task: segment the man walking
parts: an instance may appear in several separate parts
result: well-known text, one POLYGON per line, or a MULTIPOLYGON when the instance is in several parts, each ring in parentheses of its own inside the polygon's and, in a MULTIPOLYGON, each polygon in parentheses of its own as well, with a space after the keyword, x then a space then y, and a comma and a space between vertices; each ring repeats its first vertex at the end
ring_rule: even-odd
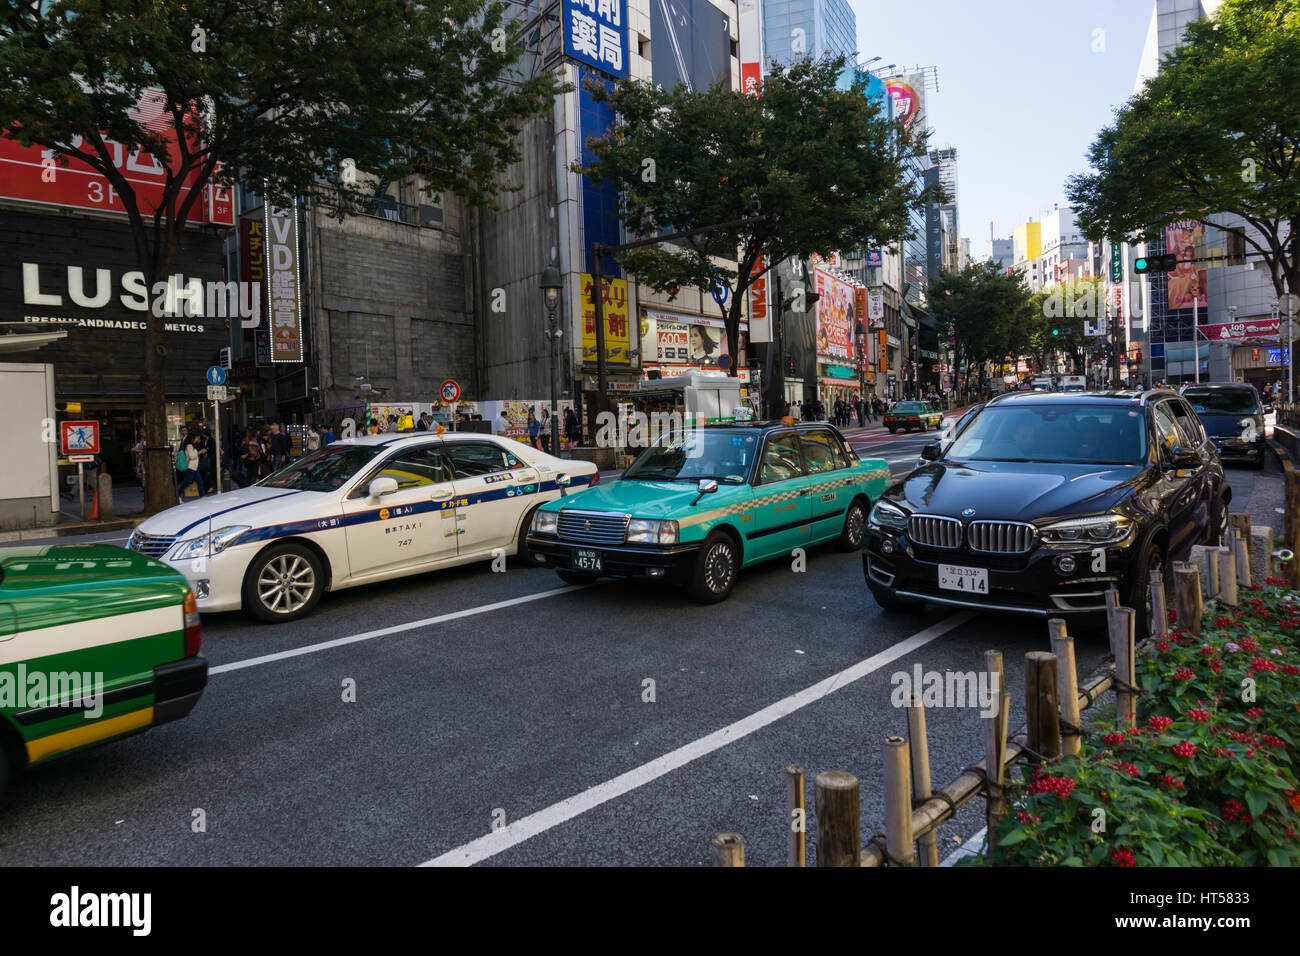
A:
POLYGON ((288 455, 290 448, 288 436, 282 432, 278 424, 271 424, 270 431, 269 449, 273 473, 279 471, 288 455))

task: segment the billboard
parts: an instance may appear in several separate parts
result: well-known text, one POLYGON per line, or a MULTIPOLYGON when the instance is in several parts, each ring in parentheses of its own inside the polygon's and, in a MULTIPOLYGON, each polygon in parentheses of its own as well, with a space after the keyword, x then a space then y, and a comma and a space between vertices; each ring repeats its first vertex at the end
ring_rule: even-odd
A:
MULTIPOLYGON (((68 156, 64 166, 60 154, 37 145, 23 146, 8 136, 0 135, 0 198, 105 212, 127 213, 121 197, 109 179, 89 165, 68 156)), ((149 216, 161 204, 167 171, 154 155, 142 149, 131 150, 107 137, 104 141, 115 168, 134 190, 141 212, 149 216)), ((164 137, 169 159, 179 153, 175 131, 159 91, 147 89, 129 115, 134 121, 164 137)), ((208 184, 192 208, 188 221, 228 226, 236 224, 232 187, 208 184)), ((198 179, 197 170, 187 178, 185 196, 198 179)), ((74 134, 67 145, 81 149, 83 138, 74 134)))
POLYGON ((1203 223, 1186 220, 1165 227, 1165 247, 1167 252, 1175 255, 1179 261, 1174 271, 1168 273, 1168 306, 1170 310, 1208 307, 1207 269, 1187 260, 1205 256, 1205 227, 1203 223))
MULTIPOLYGON (((608 366, 628 368, 631 364, 628 316, 628 295, 627 280, 603 277, 602 307, 604 322, 605 361, 608 366)), ((597 342, 595 320, 595 307, 592 301, 593 277, 588 273, 581 273, 581 301, 583 312, 583 362, 595 364, 597 360, 597 342)))
POLYGON ((1263 341, 1279 341, 1282 335, 1281 326, 1282 320, 1277 318, 1256 318, 1227 323, 1211 324, 1204 324, 1199 327, 1199 331, 1207 340, 1241 344, 1263 341))
POLYGON ((269 330, 271 334, 271 363, 294 363, 303 361, 303 352, 298 250, 297 208, 295 200, 289 208, 273 206, 268 200, 265 204, 264 248, 269 330))
POLYGON ((923 74, 909 74, 904 77, 883 80, 893 108, 893 116, 901 123, 905 130, 909 130, 915 125, 919 123, 918 129, 925 129, 924 104, 925 78, 923 74))
POLYGON ((844 281, 821 270, 815 270, 817 290, 819 297, 815 305, 817 321, 816 334, 816 352, 819 357, 851 362, 854 358, 853 331, 857 320, 855 287, 844 281))
POLYGON ((564 50, 566 55, 594 69, 619 78, 627 77, 626 51, 628 43, 626 0, 563 0, 562 23, 564 50))
POLYGON ((656 362, 660 364, 712 369, 726 367, 720 360, 729 353, 724 321, 718 319, 675 313, 654 309, 645 309, 646 322, 642 353, 646 363, 656 362))
POLYGON ((762 15, 761 0, 738 0, 738 41, 741 75, 742 91, 757 96, 761 81, 763 54, 762 33, 762 15))

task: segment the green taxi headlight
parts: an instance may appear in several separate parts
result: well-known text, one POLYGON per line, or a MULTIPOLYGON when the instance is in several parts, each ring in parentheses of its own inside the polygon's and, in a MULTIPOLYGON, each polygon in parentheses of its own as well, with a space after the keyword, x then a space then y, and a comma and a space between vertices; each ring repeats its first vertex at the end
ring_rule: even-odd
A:
POLYGON ((534 514, 531 530, 535 533, 540 534, 555 534, 557 529, 558 513, 553 511, 539 511, 534 514))

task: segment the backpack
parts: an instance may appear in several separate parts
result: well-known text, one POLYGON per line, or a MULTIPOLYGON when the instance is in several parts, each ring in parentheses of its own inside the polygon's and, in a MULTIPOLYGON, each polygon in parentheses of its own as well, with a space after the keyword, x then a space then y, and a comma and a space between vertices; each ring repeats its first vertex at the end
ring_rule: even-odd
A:
POLYGON ((315 451, 319 449, 320 445, 320 436, 313 432, 308 436, 306 445, 308 451, 315 451))
POLYGON ((179 473, 187 470, 187 458, 185 452, 184 445, 181 445, 178 450, 176 464, 176 469, 179 473))

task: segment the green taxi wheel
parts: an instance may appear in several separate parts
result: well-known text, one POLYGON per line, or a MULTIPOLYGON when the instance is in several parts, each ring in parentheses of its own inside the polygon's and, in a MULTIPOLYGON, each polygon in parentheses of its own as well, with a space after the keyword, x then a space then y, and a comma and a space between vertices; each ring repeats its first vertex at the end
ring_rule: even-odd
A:
POLYGON ((288 543, 268 549, 251 562, 245 577, 243 591, 243 608, 259 620, 277 623, 299 619, 311 611, 319 600, 324 586, 324 576, 322 564, 316 553, 303 545, 288 543))
POLYGON ((741 553, 734 539, 724 531, 714 531, 705 541, 697 556, 694 570, 687 586, 687 592, 695 601, 705 604, 717 603, 725 599, 732 589, 740 571, 741 553))
POLYGON ((896 434, 897 430, 898 429, 894 426, 890 426, 889 429, 890 434, 896 434))
POLYGON ((867 516, 867 508, 862 499, 854 499, 848 508, 842 533, 837 542, 838 550, 847 552, 861 549, 865 524, 867 516))

